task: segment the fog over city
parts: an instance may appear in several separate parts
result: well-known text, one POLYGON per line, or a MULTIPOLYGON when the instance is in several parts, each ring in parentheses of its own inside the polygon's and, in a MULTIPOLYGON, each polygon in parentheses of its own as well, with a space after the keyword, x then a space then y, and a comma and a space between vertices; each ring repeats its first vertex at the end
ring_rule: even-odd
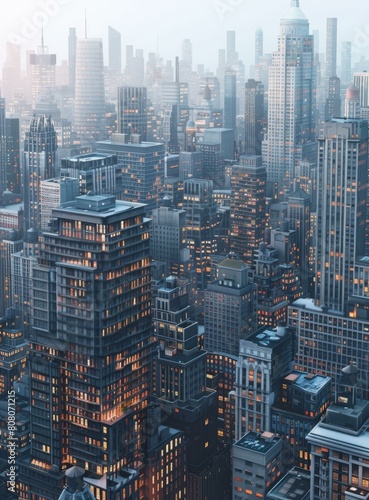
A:
MULTIPOLYGON (((254 31, 258 25, 264 30, 264 45, 266 53, 276 50, 279 25, 279 20, 288 9, 290 0, 264 0, 257 2, 250 0, 189 0, 185 2, 166 0, 140 0, 132 2, 117 0, 110 0, 103 4, 97 1, 75 0, 0 0, 0 66, 4 62, 6 40, 20 43, 24 50, 36 49, 40 42, 40 25, 44 23, 45 43, 53 53, 57 53, 59 61, 67 58, 67 41, 68 29, 71 25, 77 28, 77 36, 84 37, 85 25, 85 9, 87 13, 88 37, 103 37, 106 57, 107 51, 107 26, 110 25, 122 33, 122 44, 144 49, 145 54, 158 50, 164 60, 173 58, 180 53, 182 38, 190 38, 193 44, 194 64, 203 64, 212 71, 217 66, 217 49, 225 46, 226 41, 225 30, 237 30, 237 50, 247 69, 253 63, 254 31)), ((310 30, 321 30, 321 51, 324 47, 325 21, 327 17, 339 17, 338 42, 351 40, 353 44, 353 61, 359 59, 369 45, 369 18, 366 0, 353 0, 348 3, 329 0, 323 2, 318 0, 301 0, 301 6, 310 23, 310 30)))

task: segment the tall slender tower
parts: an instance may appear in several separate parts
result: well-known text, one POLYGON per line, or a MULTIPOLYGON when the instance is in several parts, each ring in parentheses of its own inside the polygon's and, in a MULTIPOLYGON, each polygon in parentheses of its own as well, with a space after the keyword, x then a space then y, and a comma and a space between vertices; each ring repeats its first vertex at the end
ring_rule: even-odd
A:
POLYGON ((93 145, 95 141, 104 139, 106 134, 105 129, 105 102, 104 79, 103 54, 103 44, 101 39, 94 39, 84 38, 77 40, 76 59, 75 107, 74 124, 76 132, 84 145, 93 145))
POLYGON ((348 42, 342 42, 341 61, 341 80, 344 85, 349 85, 352 81, 352 46, 351 42, 347 41, 348 42))
POLYGON ((145 142, 147 137, 147 89, 144 87, 118 87, 118 133, 127 134, 129 136, 132 134, 141 134, 141 140, 145 142))
POLYGON ((301 10, 299 0, 291 0, 291 6, 285 16, 281 19, 278 51, 273 54, 273 62, 269 72, 268 134, 263 144, 263 152, 264 162, 267 168, 268 182, 273 185, 277 182, 280 189, 284 187, 290 189, 294 176, 297 162, 307 157, 312 161, 316 161, 315 122, 315 79, 313 36, 309 34, 309 22, 301 10))
POLYGON ((264 52, 263 45, 263 31, 260 27, 256 29, 255 36, 255 63, 257 66, 260 62, 261 57, 262 57, 264 52))
POLYGON ((224 108, 224 128, 232 129, 234 132, 234 136, 235 138, 236 126, 237 105, 236 84, 236 73, 230 70, 226 70, 225 75, 225 85, 224 108))
POLYGON ((32 106, 35 108, 37 101, 45 96, 49 91, 55 87, 55 78, 56 56, 55 54, 49 54, 48 47, 44 45, 44 41, 43 30, 42 35, 41 44, 38 48, 38 54, 30 54, 30 60, 32 80, 32 106))
POLYGON ((52 119, 43 115, 39 115, 33 117, 30 123, 29 130, 26 134, 24 146, 23 179, 23 196, 25 211, 25 221, 26 229, 32 228, 36 230, 40 229, 41 218, 40 203, 40 184, 41 180, 49 179, 56 176, 56 162, 57 140, 52 119))
POLYGON ((332 77, 337 76, 337 18, 327 18, 327 24, 326 47, 326 78, 328 79, 332 77))
POLYGON ((76 51, 77 43, 76 28, 72 27, 69 28, 68 45, 68 57, 69 79, 69 86, 74 92, 75 88, 76 66, 76 51))
POLYGON ((261 155, 262 136, 264 124, 264 85, 260 82, 250 78, 245 85, 245 155, 261 155))
POLYGON ((349 296, 352 292, 354 265, 357 258, 365 254, 365 227, 368 157, 368 126, 366 121, 337 119, 325 125, 323 134, 319 139, 318 192, 317 229, 316 288, 316 299, 318 304, 339 312, 346 312, 349 296))
POLYGON ((121 45, 121 33, 116 30, 110 26, 108 27, 109 49, 109 72, 113 75, 120 75, 122 70, 121 45))

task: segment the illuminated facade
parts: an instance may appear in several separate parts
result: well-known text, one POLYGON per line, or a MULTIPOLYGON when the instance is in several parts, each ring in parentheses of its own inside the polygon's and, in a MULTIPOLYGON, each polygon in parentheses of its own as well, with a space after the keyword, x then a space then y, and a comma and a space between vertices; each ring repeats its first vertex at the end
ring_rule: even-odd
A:
POLYGON ((140 134, 143 142, 147 141, 147 89, 143 87, 118 87, 118 126, 117 130, 119 133, 131 135, 132 134, 140 134))
POLYGON ((280 390, 280 381, 282 377, 288 374, 290 364, 293 358, 292 347, 292 336, 283 326, 273 330, 265 327, 258 330, 247 339, 240 341, 240 353, 236 368, 236 440, 240 439, 247 431, 262 432, 271 430, 271 414, 273 400, 277 397, 280 390))
POLYGON ((267 168, 268 182, 272 184, 277 183, 280 188, 286 187, 290 188, 295 177, 295 168, 299 160, 303 160, 307 156, 310 160, 315 161, 316 153, 315 132, 315 98, 316 76, 314 65, 314 59, 313 36, 309 34, 309 22, 300 8, 300 0, 291 0, 291 5, 285 16, 281 19, 278 46, 278 51, 273 54, 273 61, 269 71, 268 100, 268 132, 267 137, 263 144, 263 160, 267 168))
POLYGON ((79 196, 73 204, 52 211, 56 222, 52 232, 44 233, 38 266, 33 270, 33 284, 34 296, 32 311, 33 323, 30 362, 33 444, 30 462, 21 464, 21 496, 28 498, 43 498, 54 500, 64 474, 63 470, 73 465, 86 469, 86 481, 102 500, 107 500, 114 489, 115 499, 137 498, 127 495, 138 491, 138 473, 133 470, 141 468, 142 458, 139 451, 143 440, 142 429, 144 412, 151 389, 151 307, 149 241, 149 221, 144 217, 145 205, 116 201, 114 196, 79 196), (132 477, 133 483, 127 484, 127 477, 132 477))
POLYGON ((251 79, 245 83, 245 155, 261 155, 261 149, 264 120, 264 86, 261 82, 251 79))
POLYGON ((40 186, 40 209, 41 213, 40 228, 41 231, 48 231, 52 213, 52 210, 67 202, 72 201, 80 194, 79 187, 79 183, 77 178, 64 177, 60 178, 49 179, 41 181, 40 186))
POLYGON ((25 214, 26 229, 32 228, 36 230, 40 229, 41 220, 40 201, 40 186, 41 180, 50 179, 56 177, 56 162, 57 140, 52 119, 43 115, 39 115, 32 118, 24 143, 24 160, 23 183, 23 195, 25 214))
POLYGON ((5 322, 1 320, 0 325, 0 357, 1 361, 0 368, 0 394, 7 394, 7 391, 14 390, 14 382, 19 381, 22 376, 26 375, 26 362, 28 345, 24 338, 23 332, 13 328, 5 322))
POLYGON ((32 106, 35 108, 37 101, 45 97, 47 93, 54 89, 56 81, 55 78, 56 56, 57 55, 48 53, 48 47, 44 46, 43 35, 42 33, 42 45, 38 49, 38 54, 30 54, 30 58, 32 89, 32 106))
POLYGON ((343 313, 347 312, 348 299, 352 292, 355 259, 365 255, 366 211, 366 200, 368 184, 368 126, 366 121, 338 119, 324 125, 324 136, 319 138, 318 195, 317 224, 316 279, 315 297, 318 305, 325 306, 332 310, 343 313))
POLYGON ((252 266, 253 262, 253 253, 263 241, 266 222, 266 171, 262 163, 261 157, 255 156, 242 156, 240 160, 240 165, 232 166, 231 183, 232 190, 231 213, 231 248, 248 266, 252 266))

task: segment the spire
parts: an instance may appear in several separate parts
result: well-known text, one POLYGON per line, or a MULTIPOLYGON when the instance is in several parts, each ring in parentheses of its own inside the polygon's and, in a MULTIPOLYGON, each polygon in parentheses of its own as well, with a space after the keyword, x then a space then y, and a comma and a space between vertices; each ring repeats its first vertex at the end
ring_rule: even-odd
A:
POLYGON ((291 7, 300 7, 300 3, 299 0, 291 0, 291 7))
POLYGON ((43 23, 42 21, 41 32, 41 54, 44 54, 45 53, 44 38, 44 32, 43 23))
POLYGON ((85 38, 87 38, 87 9, 85 9, 85 38))

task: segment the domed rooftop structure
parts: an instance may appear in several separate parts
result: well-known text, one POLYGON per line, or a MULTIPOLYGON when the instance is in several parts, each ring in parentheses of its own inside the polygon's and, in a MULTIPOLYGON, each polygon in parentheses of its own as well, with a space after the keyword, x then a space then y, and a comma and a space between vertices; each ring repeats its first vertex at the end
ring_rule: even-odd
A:
POLYGON ((195 122, 193 120, 189 120, 186 125, 186 129, 192 129, 196 128, 195 122))
POLYGON ((308 20, 307 18, 302 11, 300 7, 300 1, 298 0, 291 0, 290 8, 289 9, 285 16, 283 16, 282 20, 304 21, 307 22, 308 20))
POLYGON ((290 7, 286 14, 282 17, 281 22, 281 35, 292 36, 309 36, 309 23, 307 18, 300 8, 300 0, 291 0, 290 7))
POLYGON ((89 487, 83 480, 85 470, 79 467, 72 467, 65 472, 67 483, 64 489, 59 498, 59 500, 95 500, 95 498, 91 491, 89 487))

